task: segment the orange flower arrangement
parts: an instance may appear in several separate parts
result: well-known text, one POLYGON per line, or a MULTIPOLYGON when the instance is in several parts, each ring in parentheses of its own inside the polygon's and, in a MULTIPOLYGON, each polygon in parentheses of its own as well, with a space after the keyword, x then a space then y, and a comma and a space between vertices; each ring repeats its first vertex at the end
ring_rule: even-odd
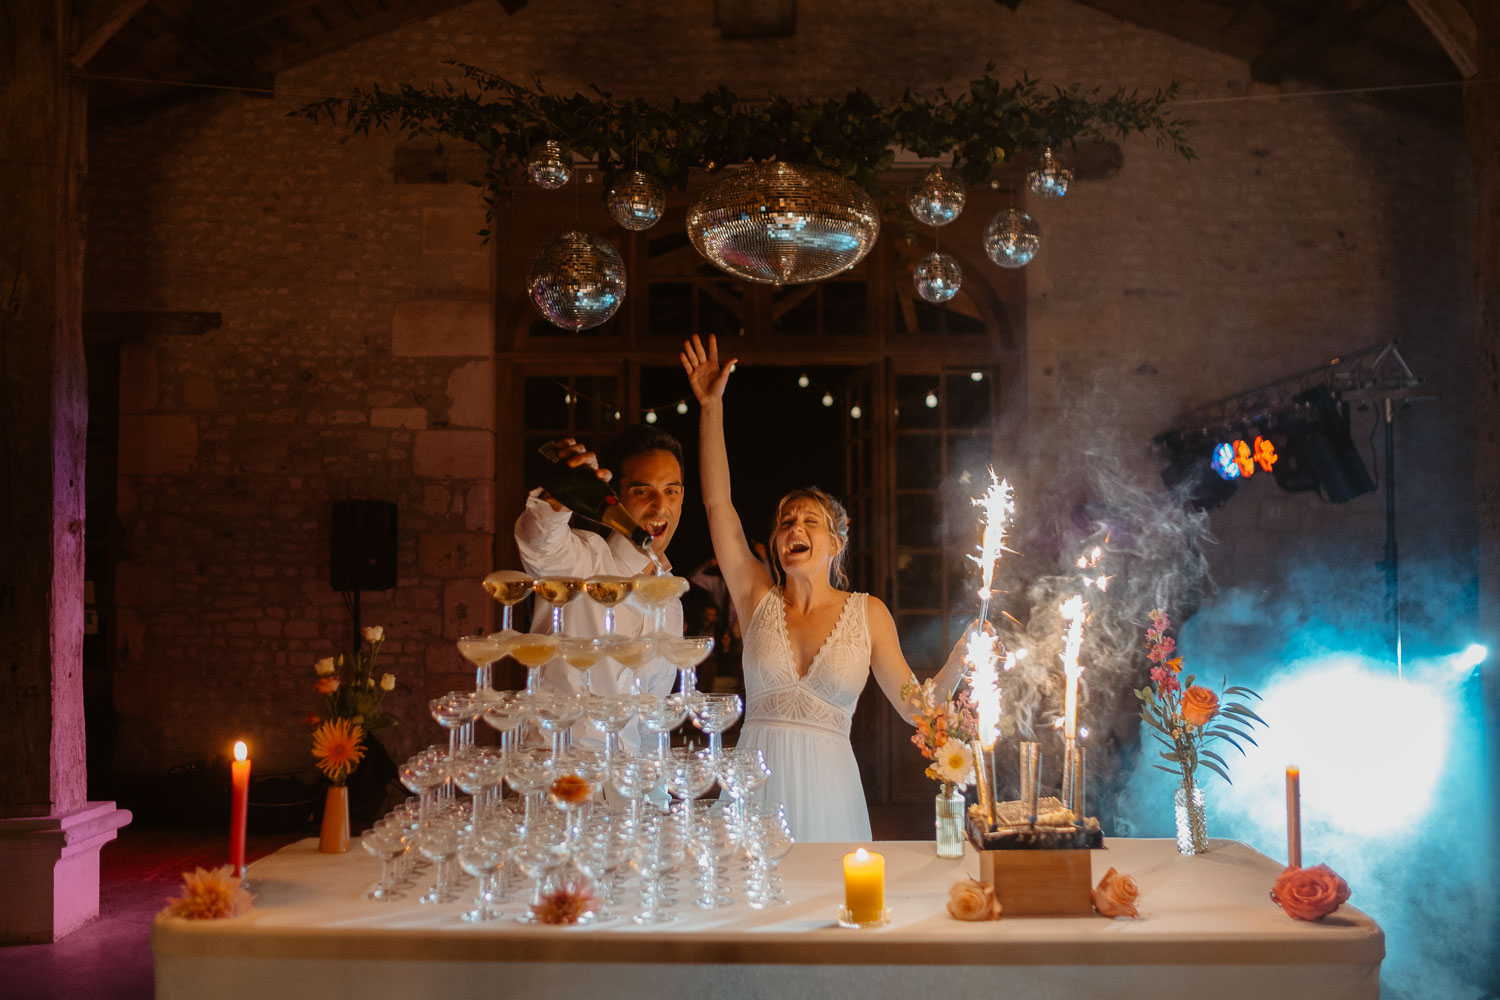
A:
POLYGON ((532 914, 539 923, 554 925, 570 925, 578 923, 581 918, 598 908, 600 901, 587 887, 569 885, 543 895, 539 901, 532 906, 532 914))
POLYGON ((1119 873, 1111 866, 1091 894, 1093 905, 1100 914, 1107 917, 1125 917, 1138 918, 1139 914, 1135 904, 1139 896, 1139 887, 1134 878, 1127 874, 1119 873))
POLYGON ((1195 685, 1189 687, 1184 691, 1181 702, 1181 713, 1184 720, 1192 726, 1205 727, 1218 711, 1219 703, 1218 697, 1210 689, 1195 685))
POLYGON ((165 911, 167 915, 193 920, 216 919, 238 916, 249 911, 252 906, 252 897, 241 885, 241 880, 233 875, 231 866, 227 865, 210 870, 199 867, 191 872, 183 872, 182 896, 171 898, 165 911))
POLYGON ((361 745, 365 735, 363 727, 346 719, 330 719, 321 723, 313 733, 312 754, 316 760, 316 765, 335 786, 343 785, 350 774, 364 757, 365 751, 361 745))
POLYGON ((1271 898, 1293 919, 1312 921, 1320 920, 1335 911, 1350 898, 1351 892, 1347 882, 1324 863, 1310 868, 1288 867, 1278 877, 1271 891, 1271 898))

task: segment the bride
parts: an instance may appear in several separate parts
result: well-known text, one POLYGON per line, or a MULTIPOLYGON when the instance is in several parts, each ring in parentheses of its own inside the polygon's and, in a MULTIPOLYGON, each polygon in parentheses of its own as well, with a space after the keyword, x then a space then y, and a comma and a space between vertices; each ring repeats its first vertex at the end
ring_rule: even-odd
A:
MULTIPOLYGON (((714 551, 739 619, 745 623, 743 661, 746 690, 745 722, 737 746, 762 748, 771 773, 765 792, 768 801, 784 803, 792 832, 797 841, 870 841, 869 816, 849 734, 854 707, 871 674, 904 719, 910 715, 899 691, 914 676, 901 650, 892 614, 878 597, 844 591, 848 517, 839 501, 816 487, 793 490, 779 501, 769 539, 772 573, 753 554, 731 499, 730 474, 723 430, 723 393, 735 360, 720 365, 715 337, 710 336, 706 351, 698 335, 684 343, 681 360, 700 405, 700 463, 702 490, 714 551)), ((953 691, 964 672, 960 638, 937 677, 938 690, 953 691)))

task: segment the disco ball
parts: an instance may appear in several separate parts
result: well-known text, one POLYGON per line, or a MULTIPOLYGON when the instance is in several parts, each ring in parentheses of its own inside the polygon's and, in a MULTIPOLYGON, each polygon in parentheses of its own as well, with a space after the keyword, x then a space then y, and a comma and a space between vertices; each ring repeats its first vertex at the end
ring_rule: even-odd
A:
POLYGON ((647 229, 659 222, 665 207, 665 193, 661 183, 641 171, 630 171, 615 179, 606 194, 606 205, 611 216, 624 228, 635 232, 647 229))
POLYGON ((528 271, 527 288, 532 302, 545 319, 557 326, 575 331, 600 326, 615 313, 626 294, 626 277, 622 258, 610 243, 599 236, 575 230, 560 231, 544 240, 533 255, 528 271))
POLYGON ((698 252, 721 270, 749 281, 781 285, 818 281, 854 266, 871 250, 879 233, 879 214, 873 199, 862 188, 823 168, 769 161, 730 171, 712 181, 694 200, 687 215, 687 233, 698 252))
POLYGON ((528 153, 526 160, 526 168, 531 181, 545 190, 554 190, 564 186, 572 179, 573 165, 572 151, 555 140, 544 140, 533 147, 528 153))
POLYGON ((986 227, 983 237, 984 251, 995 264, 1007 268, 1022 268, 1034 258, 1041 245, 1041 230, 1034 218, 1018 209, 1011 208, 999 211, 986 227))
POLYGON ((917 262, 913 277, 915 288, 922 299, 931 303, 943 303, 951 299, 961 287, 962 271, 958 261, 950 255, 934 252, 917 262))
POLYGON ((1028 180, 1031 191, 1039 196, 1060 198, 1066 195, 1075 172, 1063 163, 1053 152, 1051 147, 1045 147, 1036 165, 1028 174, 1028 180))
POLYGON ((932 166, 910 190, 908 200, 910 211, 919 222, 929 226, 940 227, 955 220, 959 216, 965 201, 966 189, 961 180, 953 170, 939 166, 932 166))

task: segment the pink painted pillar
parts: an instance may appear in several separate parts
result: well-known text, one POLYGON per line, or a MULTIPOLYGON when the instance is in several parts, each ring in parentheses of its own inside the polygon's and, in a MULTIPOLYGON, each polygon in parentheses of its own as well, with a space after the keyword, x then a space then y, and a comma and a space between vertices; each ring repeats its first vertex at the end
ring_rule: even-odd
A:
POLYGON ((82 189, 85 166, 85 110, 83 84, 66 76, 72 5, 64 0, 43 3, 11 5, 6 39, 0 40, 0 131, 10 149, 29 149, 29 155, 0 160, 0 525, 4 530, 0 575, 0 745, 0 943, 53 940, 93 918, 98 913, 98 854, 130 816, 110 802, 87 803, 82 679, 84 467, 87 396, 82 340, 82 189))

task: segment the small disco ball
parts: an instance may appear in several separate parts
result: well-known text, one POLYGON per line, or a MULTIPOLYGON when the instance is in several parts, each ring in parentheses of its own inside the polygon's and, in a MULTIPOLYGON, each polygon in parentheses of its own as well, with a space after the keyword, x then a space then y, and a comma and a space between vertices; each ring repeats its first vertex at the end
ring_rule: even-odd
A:
POLYGON ((660 220, 665 207, 665 193, 661 183, 641 171, 630 171, 617 178, 606 193, 606 204, 609 212, 616 222, 627 230, 640 231, 650 228, 660 220))
POLYGON ((913 279, 915 288, 921 298, 930 303, 943 303, 951 299, 960 290, 962 279, 962 270, 957 260, 951 256, 940 252, 933 252, 916 263, 913 279))
POLYGON ((721 270, 748 281, 780 285, 813 282, 852 268, 869 253, 879 235, 879 210, 869 194, 853 182, 825 169, 773 160, 726 172, 704 187, 689 208, 685 225, 695 250, 721 270))
POLYGON ((557 232, 544 240, 532 257, 528 271, 527 286, 531 301, 544 318, 558 327, 575 330, 589 329, 604 324, 616 311, 626 295, 626 273, 621 256, 609 242, 596 235, 575 230, 557 232))
POLYGON ((986 254, 997 265, 1007 268, 1022 268, 1034 258, 1041 245, 1041 230, 1035 219, 1028 214, 1010 207, 997 213, 987 226, 983 236, 983 243, 986 254))
POLYGON ((1066 195, 1075 172, 1063 163, 1053 152, 1051 147, 1045 147, 1036 165, 1028 174, 1028 180, 1031 191, 1039 196, 1060 198, 1066 195))
POLYGON ((954 170, 940 166, 932 166, 909 192, 908 203, 911 212, 918 221, 929 226, 940 227, 954 221, 960 213, 965 202, 966 188, 954 170))
POLYGON ((533 147, 529 152, 526 159, 526 169, 532 182, 545 190, 554 190, 563 187, 571 180, 573 171, 571 150, 554 140, 544 140, 533 147))

